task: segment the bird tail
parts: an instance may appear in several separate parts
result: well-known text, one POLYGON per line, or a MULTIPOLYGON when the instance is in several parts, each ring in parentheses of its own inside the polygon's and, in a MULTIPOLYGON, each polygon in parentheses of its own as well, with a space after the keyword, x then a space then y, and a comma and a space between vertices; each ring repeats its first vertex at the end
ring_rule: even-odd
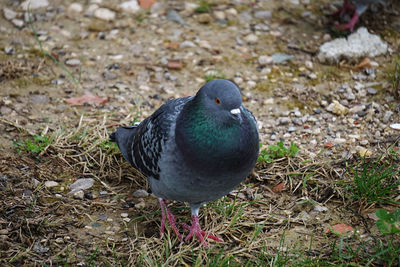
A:
POLYGON ((137 130, 137 125, 133 125, 135 126, 120 127, 114 132, 109 136, 111 142, 116 142, 122 154, 125 159, 126 160, 132 164, 133 164, 132 155, 132 143, 137 130))

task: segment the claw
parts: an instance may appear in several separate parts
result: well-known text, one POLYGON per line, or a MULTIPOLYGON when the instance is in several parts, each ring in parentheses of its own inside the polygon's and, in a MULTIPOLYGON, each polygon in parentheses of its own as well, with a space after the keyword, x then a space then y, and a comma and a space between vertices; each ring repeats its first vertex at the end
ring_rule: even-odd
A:
POLYGON ((175 221, 174 215, 168 209, 166 201, 163 199, 159 199, 160 204, 161 208, 161 217, 162 215, 161 221, 160 232, 161 238, 164 234, 165 230, 165 222, 166 218, 167 218, 170 225, 173 231, 174 231, 178 238, 178 240, 182 242, 182 236, 179 232, 176 226, 175 221), (167 216, 164 215, 166 214, 167 216))
POLYGON ((218 237, 207 233, 201 229, 199 222, 198 216, 196 215, 192 215, 192 225, 190 226, 186 224, 182 224, 184 228, 188 230, 190 233, 186 236, 185 241, 186 242, 189 240, 195 235, 202 245, 206 248, 208 248, 207 242, 205 241, 204 237, 212 239, 218 242, 223 242, 223 239, 222 239, 218 237))

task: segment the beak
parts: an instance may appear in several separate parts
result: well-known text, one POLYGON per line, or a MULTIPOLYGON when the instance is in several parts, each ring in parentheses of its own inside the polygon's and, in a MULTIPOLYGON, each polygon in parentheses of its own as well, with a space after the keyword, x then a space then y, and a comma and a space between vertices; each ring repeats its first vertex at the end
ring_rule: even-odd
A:
POLYGON ((239 108, 234 109, 230 110, 230 113, 234 115, 240 114, 241 112, 239 108))

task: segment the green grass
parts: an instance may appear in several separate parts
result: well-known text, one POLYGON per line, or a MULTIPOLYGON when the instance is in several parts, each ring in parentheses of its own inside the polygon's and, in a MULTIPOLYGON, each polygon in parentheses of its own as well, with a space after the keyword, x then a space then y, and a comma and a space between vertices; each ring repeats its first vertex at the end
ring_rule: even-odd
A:
MULTIPOLYGON (((390 81, 395 92, 400 90, 400 58, 399 56, 395 59, 394 60, 394 67, 392 71, 388 73, 388 75, 389 81, 390 81)), ((400 92, 397 93, 400 94, 400 92)))
POLYGON ((223 79, 227 78, 220 72, 222 71, 216 70, 214 71, 209 71, 205 74, 204 78, 206 82, 207 82, 217 79, 223 79))
POLYGON ((33 139, 26 139, 22 141, 14 141, 13 144, 16 149, 17 149, 18 153, 21 153, 23 151, 34 154, 36 155, 41 153, 52 143, 53 139, 53 138, 47 136, 35 135, 34 134, 33 139))
POLYGON ((400 209, 398 208, 392 213, 390 213, 384 209, 380 209, 376 211, 376 214, 379 219, 376 224, 381 233, 385 235, 396 234, 400 234, 400 209))
POLYGON ((389 165, 382 160, 382 156, 374 162, 368 162, 364 157, 358 165, 350 167, 349 172, 353 177, 351 184, 347 188, 354 199, 365 201, 369 204, 378 203, 384 204, 395 203, 393 199, 393 195, 396 195, 396 188, 400 185, 399 170, 395 169, 394 165, 389 165))
MULTIPOLYGON (((291 142, 289 147, 285 147, 285 146, 282 141, 278 141, 277 145, 269 145, 267 149, 263 149, 260 153, 258 160, 260 162, 265 162, 270 163, 275 159, 277 159, 287 157, 293 157, 298 153, 299 149, 297 145, 295 143, 291 142)), ((261 143, 260 146, 261 148, 261 143)))
POLYGON ((195 12, 200 13, 209 13, 211 11, 212 5, 212 4, 205 0, 201 0, 203 1, 198 2, 199 8, 198 6, 195 10, 195 12))

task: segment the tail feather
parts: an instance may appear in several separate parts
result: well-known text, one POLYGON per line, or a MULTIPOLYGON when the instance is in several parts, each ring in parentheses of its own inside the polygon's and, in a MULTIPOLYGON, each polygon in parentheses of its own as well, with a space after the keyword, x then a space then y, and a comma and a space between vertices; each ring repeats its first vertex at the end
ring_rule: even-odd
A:
POLYGON ((123 156, 129 163, 133 164, 132 155, 132 144, 135 134, 137 130, 137 126, 130 126, 126 127, 119 127, 116 131, 111 134, 110 135, 110 141, 115 142, 116 142, 123 156))

